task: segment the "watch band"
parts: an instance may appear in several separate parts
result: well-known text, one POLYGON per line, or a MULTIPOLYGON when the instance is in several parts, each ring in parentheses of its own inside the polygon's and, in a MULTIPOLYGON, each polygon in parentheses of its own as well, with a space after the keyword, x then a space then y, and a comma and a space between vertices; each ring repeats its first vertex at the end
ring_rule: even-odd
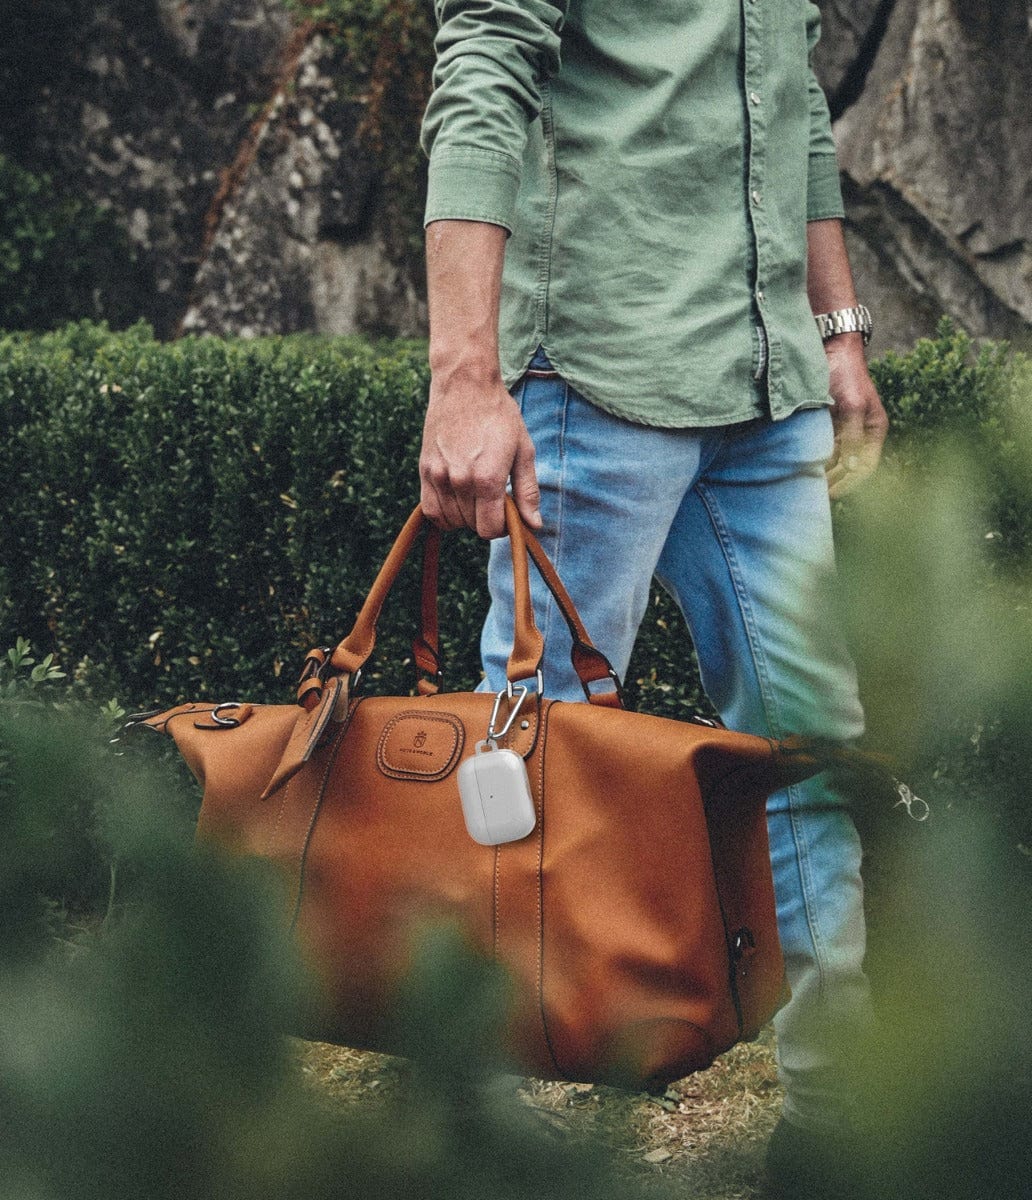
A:
POLYGON ((823 342, 840 333, 855 332, 861 333, 864 346, 868 345, 871 339, 873 324, 870 312, 866 306, 858 305, 821 314, 815 314, 814 318, 823 342))

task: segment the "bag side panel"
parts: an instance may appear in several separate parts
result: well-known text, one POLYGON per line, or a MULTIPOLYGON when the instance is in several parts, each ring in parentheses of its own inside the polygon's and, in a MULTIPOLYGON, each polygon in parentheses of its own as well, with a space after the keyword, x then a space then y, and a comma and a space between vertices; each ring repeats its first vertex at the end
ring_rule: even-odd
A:
POLYGON ((706 1066, 739 1037, 738 1018, 730 988, 727 940, 717 896, 709 838, 699 789, 691 768, 694 732, 682 723, 620 711, 556 704, 550 709, 544 734, 543 846, 541 876, 543 928, 541 1002, 557 1062, 568 1077, 660 1081, 674 1079, 706 1066))
POLYGON ((787 999, 788 992, 779 938, 766 817, 766 798, 781 784, 777 765, 769 747, 766 754, 749 760, 736 757, 728 747, 707 745, 696 758, 706 789, 706 811, 713 853, 714 871, 724 917, 733 947, 734 978, 742 1016, 742 1038, 752 1039, 787 999))
POLYGON ((202 714, 186 713, 170 718, 165 727, 205 790, 196 831, 199 838, 215 841, 238 853, 263 854, 279 805, 258 799, 276 768, 297 721, 305 713, 296 705, 256 706, 238 727, 195 728, 195 720, 203 720, 211 710, 209 705, 202 714))

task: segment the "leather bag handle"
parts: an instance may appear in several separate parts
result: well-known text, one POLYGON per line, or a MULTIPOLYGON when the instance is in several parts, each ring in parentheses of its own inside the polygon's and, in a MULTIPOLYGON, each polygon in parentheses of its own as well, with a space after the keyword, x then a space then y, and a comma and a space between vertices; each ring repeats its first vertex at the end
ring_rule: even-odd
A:
MULTIPOLYGON (((524 538, 528 554, 556 602, 570 632, 572 642, 571 662, 589 702, 599 706, 624 707, 619 679, 606 656, 593 644, 573 601, 550 560, 532 531, 524 526, 524 538), (613 685, 612 691, 592 692, 589 684, 608 679, 613 685)), ((442 672, 437 611, 440 532, 436 526, 429 526, 425 543, 420 611, 421 615, 420 633, 413 643, 414 660, 422 676, 416 685, 421 694, 435 694, 439 689, 442 672)))
POLYGON ((443 664, 439 636, 437 583, 439 572, 441 533, 437 526, 428 523, 424 540, 419 631, 412 643, 413 659, 417 669, 417 692, 422 695, 436 694, 441 688, 443 680, 443 664))
MULTIPOLYGON (((412 646, 418 667, 432 676, 439 673, 440 656, 437 623, 437 587, 440 531, 429 523, 418 505, 399 533, 364 602, 350 633, 332 650, 313 650, 307 659, 298 690, 298 702, 309 708, 321 695, 324 677, 329 673, 354 674, 363 666, 375 648, 377 623, 385 601, 423 527, 427 526, 424 560, 420 636, 412 646)), ((605 656, 593 646, 573 603, 535 536, 526 528, 511 497, 505 497, 505 512, 514 577, 514 643, 505 674, 512 685, 537 674, 543 655, 543 638, 535 623, 529 584, 529 559, 533 561, 567 621, 574 642, 571 659, 590 703, 612 707, 623 707, 617 677, 605 656), (613 680, 615 691, 592 693, 588 684, 604 679, 613 680)), ((419 690, 425 693, 437 691, 435 683, 423 680, 419 690)))
MULTIPOLYGON (((421 509, 417 507, 404 525, 375 580, 350 632, 333 651, 327 666, 332 672, 354 674, 364 665, 375 647, 377 623, 385 600, 426 521, 421 509)), ((507 679, 513 684, 535 676, 543 656, 543 639, 535 624, 529 586, 529 568, 524 526, 514 503, 507 497, 505 511, 512 559, 514 586, 514 642, 507 666, 507 679)), ((436 614, 430 627, 436 623, 436 614)))

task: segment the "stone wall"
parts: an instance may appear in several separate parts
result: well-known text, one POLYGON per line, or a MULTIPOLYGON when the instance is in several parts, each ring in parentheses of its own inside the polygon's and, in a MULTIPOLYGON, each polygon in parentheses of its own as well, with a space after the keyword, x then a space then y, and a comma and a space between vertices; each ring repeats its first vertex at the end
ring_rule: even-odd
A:
POLYGON ((1032 87, 1031 5, 1025 0, 872 0, 858 4, 824 0, 826 44, 819 49, 818 66, 835 114, 835 133, 846 190, 850 239, 859 287, 896 332, 891 341, 906 344, 940 312, 947 312, 974 334, 1027 338, 1032 309, 1032 132, 1027 110, 1032 87), (863 47, 863 59, 850 58, 849 47, 863 47))
MULTIPOLYGON (((60 182, 120 212, 143 263, 145 284, 137 307, 166 336, 184 330, 254 334, 302 329, 412 335, 426 327, 420 254, 391 236, 382 217, 380 173, 359 136, 364 97, 348 93, 349 64, 318 29, 291 21, 278 0, 60 0, 64 26, 52 69, 32 70, 33 91, 0 108, 0 147, 51 171, 60 182)), ((825 32, 814 63, 830 98, 847 198, 849 241, 860 293, 879 317, 876 349, 909 344, 946 311, 975 334, 1024 338, 1032 321, 1032 126, 1026 112, 1032 88, 1031 0, 820 0, 825 32)))
MULTIPOLYGON (((172 332, 182 317, 201 257, 205 219, 254 108, 264 103, 273 85, 292 25, 276 0, 111 0, 107 3, 50 6, 42 28, 21 33, 52 44, 52 53, 40 59, 23 85, 37 90, 0 106, 0 145, 30 168, 48 170, 62 187, 89 196, 120 214, 140 257, 143 278, 137 307, 164 335, 172 332)), ((36 6, 27 4, 18 10, 23 24, 36 6)))
POLYGON ((23 70, 6 62, 0 81, 19 91, 0 102, 0 149, 31 169, 49 172, 60 187, 85 195, 119 213, 139 257, 139 270, 125 284, 136 288, 135 307, 165 337, 184 330, 259 333, 307 329, 414 335, 426 325, 417 262, 394 262, 377 210, 378 175, 356 136, 362 100, 337 94, 348 70, 338 51, 310 25, 300 24, 275 0, 45 0, 37 13, 28 5, 17 12, 14 31, 33 57, 23 70))
POLYGON ((343 67, 336 50, 322 35, 308 38, 290 72, 290 86, 278 89, 266 112, 256 121, 243 148, 243 163, 206 244, 182 327, 186 331, 252 334, 309 329, 323 332, 415 336, 425 331, 426 313, 421 293, 422 265, 417 258, 392 255, 378 209, 381 179, 357 132, 362 113, 361 101, 339 95, 343 67))

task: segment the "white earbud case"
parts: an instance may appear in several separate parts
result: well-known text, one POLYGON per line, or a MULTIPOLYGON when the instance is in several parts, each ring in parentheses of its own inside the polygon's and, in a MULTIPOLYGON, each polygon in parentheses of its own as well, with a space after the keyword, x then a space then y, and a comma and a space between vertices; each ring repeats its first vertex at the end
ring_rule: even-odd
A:
POLYGON ((525 764, 521 756, 512 750, 498 747, 489 739, 476 744, 474 754, 459 766, 457 777, 465 823, 470 836, 481 845, 497 845, 520 840, 532 832, 537 821, 525 764))

